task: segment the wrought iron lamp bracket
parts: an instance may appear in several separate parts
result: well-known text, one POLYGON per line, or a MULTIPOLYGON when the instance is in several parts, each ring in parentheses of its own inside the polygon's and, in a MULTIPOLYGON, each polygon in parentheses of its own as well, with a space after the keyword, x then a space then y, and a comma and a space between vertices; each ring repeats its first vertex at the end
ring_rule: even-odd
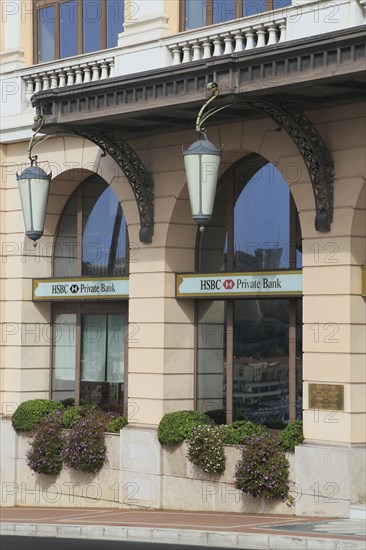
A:
MULTIPOLYGON (((140 221, 140 228, 139 237, 141 242, 148 244, 152 242, 152 238, 154 231, 154 187, 152 178, 141 160, 137 154, 133 149, 118 133, 109 131, 107 132, 95 127, 89 127, 85 128, 62 125, 58 125, 58 130, 56 133, 65 134, 70 134, 82 137, 96 144, 103 151, 102 156, 110 155, 117 164, 125 175, 134 193, 139 213, 140 221)), ((43 126, 44 120, 43 116, 37 115, 38 126, 30 143, 29 152, 30 158, 32 163, 36 161, 37 157, 31 157, 31 150, 34 145, 34 139, 43 126)), ((39 143, 55 133, 39 138, 39 143)))
POLYGON ((330 232, 333 215, 334 180, 334 162, 327 147, 314 125, 304 113, 295 111, 286 100, 272 100, 255 97, 251 98, 245 97, 235 97, 234 101, 229 102, 229 106, 237 103, 246 104, 273 119, 281 129, 285 130, 297 147, 307 167, 311 181, 315 200, 316 213, 315 220, 315 227, 318 232, 330 232))

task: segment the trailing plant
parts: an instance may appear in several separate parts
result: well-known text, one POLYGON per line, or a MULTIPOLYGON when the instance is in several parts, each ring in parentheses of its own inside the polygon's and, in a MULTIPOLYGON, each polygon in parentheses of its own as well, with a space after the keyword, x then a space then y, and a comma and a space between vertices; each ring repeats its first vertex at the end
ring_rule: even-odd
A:
POLYGON ((287 452, 294 452, 295 446, 299 445, 303 442, 304 438, 303 431, 303 421, 297 420, 288 425, 280 434, 280 447, 282 451, 287 452))
POLYGON ((159 424, 157 433, 159 442, 164 445, 169 445, 176 444, 183 441, 191 435, 194 428, 200 425, 210 423, 210 419, 202 412, 189 410, 184 410, 165 414, 159 424))
POLYGON ((17 431, 31 431, 41 420, 43 418, 49 414, 63 409, 63 405, 61 403, 45 399, 32 399, 34 400, 29 400, 22 403, 18 406, 12 417, 12 426, 17 431))
POLYGON ((106 450, 104 439, 104 433, 107 423, 112 418, 101 411, 91 411, 89 414, 79 419, 69 431, 67 438, 65 438, 65 442, 62 453, 62 459, 65 466, 87 473, 96 473, 101 469, 104 463, 106 450))
POLYGON ((121 430, 128 424, 128 420, 126 416, 120 416, 116 418, 113 418, 115 419, 109 421, 106 427, 105 431, 108 432, 113 433, 117 433, 121 430))
POLYGON ((26 458, 27 465, 35 472, 41 474, 58 475, 62 468, 62 458, 61 456, 63 444, 62 435, 62 413, 59 410, 43 418, 34 429, 31 438, 30 449, 27 451, 26 458))
POLYGON ((289 464, 285 456, 280 449, 280 444, 276 439, 272 433, 249 437, 246 441, 241 453, 241 458, 237 464, 235 470, 235 487, 246 493, 248 493, 255 497, 274 498, 289 502, 291 501, 289 494, 289 464))
POLYGON ((270 432, 265 426, 254 423, 250 421, 240 420, 232 423, 224 427, 224 444, 229 445, 242 445, 247 438, 251 436, 257 436, 267 434, 270 432))
POLYGON ((188 459, 194 464, 206 472, 213 473, 222 473, 225 469, 225 456, 223 438, 223 428, 207 424, 193 428, 192 433, 188 440, 188 459))

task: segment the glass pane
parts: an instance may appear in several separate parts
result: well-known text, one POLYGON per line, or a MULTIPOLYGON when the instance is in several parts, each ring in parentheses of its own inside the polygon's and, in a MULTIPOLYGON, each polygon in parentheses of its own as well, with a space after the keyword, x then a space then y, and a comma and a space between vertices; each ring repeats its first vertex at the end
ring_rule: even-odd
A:
POLYGON ((77 54, 77 4, 76 0, 71 1, 60 4, 60 57, 62 58, 72 56, 77 54))
POLYGON ((237 199, 234 210, 234 271, 246 271, 269 270, 289 267, 289 187, 283 177, 272 164, 267 164, 256 173, 249 181, 237 199))
POLYGON ((93 276, 121 276, 127 273, 126 258, 126 222, 119 202, 113 190, 105 184, 98 182, 87 182, 83 188, 83 261, 82 274, 93 276))
POLYGON ((202 27, 206 25, 206 0, 186 0, 185 7, 186 5, 186 11, 185 30, 196 29, 194 28, 202 27))
POLYGON ((107 382, 117 382, 121 383, 124 382, 124 338, 126 327, 126 323, 125 316, 121 314, 108 314, 108 342, 107 365, 107 382))
POLYGON ((204 232, 200 234, 198 258, 198 268, 201 273, 210 272, 220 272, 226 270, 227 236, 227 195, 226 188, 224 185, 218 192, 215 200, 213 213, 211 222, 205 228, 204 232))
POLYGON ((106 375, 106 326, 107 316, 103 314, 88 314, 82 316, 82 335, 81 358, 81 381, 99 381, 104 382, 106 375))
POLYGON ((63 215, 59 228, 55 244, 54 259, 54 276, 74 276, 78 274, 77 271, 77 197, 75 194, 70 201, 63 215))
POLYGON ((267 0, 243 0, 243 16, 250 16, 259 14, 266 11, 267 9, 267 0))
POLYGON ((288 422, 289 406, 289 357, 288 334, 289 300, 242 300, 234 302, 234 347, 233 370, 233 390, 234 412, 236 416, 243 415, 249 419, 258 423, 274 421, 288 422))
POLYGON ((124 28, 124 0, 108 0, 107 5, 107 48, 113 47, 117 46, 118 34, 122 32, 124 28))
POLYGON ((236 15, 235 6, 237 0, 227 0, 217 1, 217 0, 213 2, 212 11, 213 9, 212 19, 213 23, 217 23, 221 22, 235 19, 236 15))
POLYGON ((38 63, 49 61, 55 59, 55 32, 54 28, 55 18, 55 6, 49 6, 38 10, 38 63))
POLYGON ((52 340, 53 346, 52 375, 52 399, 57 400, 62 400, 68 398, 75 398, 75 383, 76 361, 76 314, 55 314, 53 321, 53 336, 52 340))
POLYGON ((273 0, 273 9, 277 9, 282 8, 288 6, 290 6, 292 2, 292 0, 273 0))
POLYGON ((124 350, 125 318, 124 314, 83 314, 82 319, 81 373, 80 396, 82 401, 89 401, 115 408, 122 412, 124 392, 124 350))
POLYGON ((101 48, 101 21, 102 19, 101 0, 83 0, 83 52, 85 53, 100 50, 101 48))
POLYGON ((199 308, 198 320, 197 371, 197 409, 203 411, 220 411, 221 416, 225 417, 225 376, 226 354, 226 336, 225 301, 201 301, 198 306, 199 308))

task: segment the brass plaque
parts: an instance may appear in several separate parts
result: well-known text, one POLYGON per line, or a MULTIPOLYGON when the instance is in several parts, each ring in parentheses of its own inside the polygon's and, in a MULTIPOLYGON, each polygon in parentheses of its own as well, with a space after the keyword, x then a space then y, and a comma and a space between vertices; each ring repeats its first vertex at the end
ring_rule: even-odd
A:
POLYGON ((344 411, 344 385, 328 384, 321 384, 309 383, 309 408, 312 409, 328 410, 335 411, 333 410, 344 411))

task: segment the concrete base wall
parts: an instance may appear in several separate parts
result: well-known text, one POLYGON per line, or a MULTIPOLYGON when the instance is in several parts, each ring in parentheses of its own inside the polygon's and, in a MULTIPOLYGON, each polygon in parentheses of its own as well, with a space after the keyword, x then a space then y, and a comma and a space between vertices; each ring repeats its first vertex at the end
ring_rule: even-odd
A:
POLYGON ((35 474, 27 466, 25 458, 29 446, 28 434, 15 434, 9 419, 1 424, 1 506, 43 506, 145 508, 157 509, 248 513, 285 514, 337 517, 349 517, 349 505, 365 501, 365 464, 366 446, 329 446, 307 443, 297 447, 295 453, 286 453, 290 466, 290 479, 291 495, 294 501, 291 506, 277 500, 257 499, 234 488, 234 468, 240 457, 240 450, 233 446, 225 446, 226 468, 224 474, 206 474, 187 460, 187 443, 162 447, 158 441, 156 429, 146 426, 129 426, 117 434, 106 434, 107 458, 104 467, 96 474, 86 474, 64 469, 58 477, 35 474))

